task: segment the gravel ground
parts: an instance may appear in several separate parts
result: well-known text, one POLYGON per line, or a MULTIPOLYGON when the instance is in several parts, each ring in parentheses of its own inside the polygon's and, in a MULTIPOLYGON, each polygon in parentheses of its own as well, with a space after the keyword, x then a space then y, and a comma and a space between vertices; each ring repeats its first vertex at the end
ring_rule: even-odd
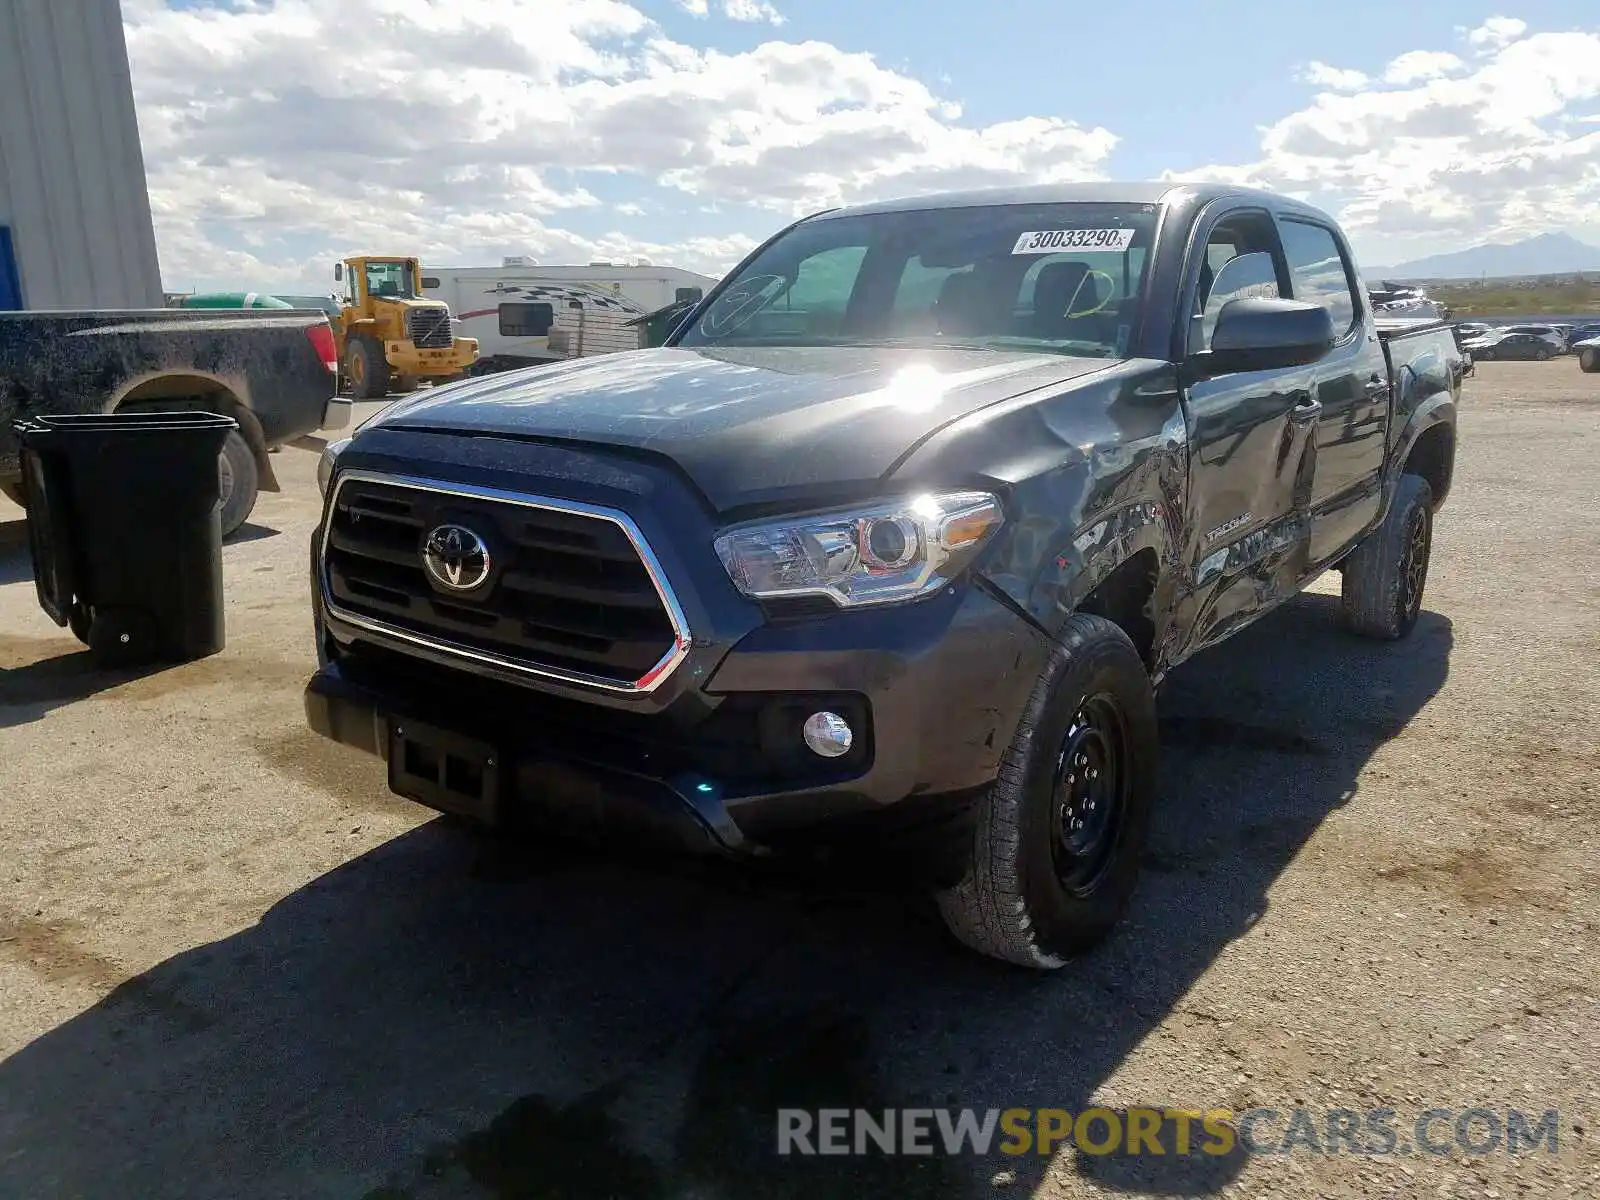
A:
POLYGON ((0 514, 0 1196, 31 1197, 933 1197, 973 1195, 1593 1196, 1600 1193, 1600 985, 1596 976, 1600 737, 1590 715, 1600 688, 1600 536, 1595 521, 1600 389, 1571 362, 1482 365, 1467 387, 1456 488, 1439 524, 1424 617, 1409 642, 1379 647, 1335 632, 1329 582, 1179 671, 1163 693, 1164 796, 1134 916, 1101 950, 1051 976, 1012 972, 952 950, 923 899, 813 879, 787 882, 669 864, 630 864, 471 838, 387 794, 377 765, 305 732, 299 690, 312 669, 304 549, 315 518, 314 454, 287 448, 278 460, 286 491, 263 497, 252 526, 226 550, 229 644, 219 657, 141 677, 101 677, 36 607, 15 512, 0 514), (1400 1155, 1224 1154, 772 1159, 776 1107, 1051 1107, 1077 1112, 1090 1105, 1280 1110, 1258 1142, 1281 1139, 1292 1109, 1396 1109, 1402 1140, 1425 1109, 1560 1110, 1557 1150, 1400 1155))

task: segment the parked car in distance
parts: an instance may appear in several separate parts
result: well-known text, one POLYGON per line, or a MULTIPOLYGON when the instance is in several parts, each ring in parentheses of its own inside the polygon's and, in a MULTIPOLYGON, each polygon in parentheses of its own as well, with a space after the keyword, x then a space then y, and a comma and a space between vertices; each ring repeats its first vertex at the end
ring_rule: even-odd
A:
POLYGON ((1499 333, 1506 334, 1529 335, 1543 339, 1551 346, 1555 353, 1566 353, 1568 346, 1568 339, 1559 326, 1547 324, 1520 324, 1501 327, 1499 333))
POLYGON ((310 561, 317 669, 304 696, 314 730, 386 760, 391 791, 484 824, 535 820, 598 837, 762 859, 828 847, 879 873, 894 859, 926 875, 952 934, 971 948, 1023 967, 1056 968, 1109 933, 1134 890, 1157 786, 1156 684, 1176 665, 1225 641, 1335 568, 1344 627, 1380 641, 1406 637, 1419 621, 1435 516, 1451 491, 1463 359, 1442 319, 1375 314, 1345 234, 1328 214, 1287 196, 1221 185, 1096 183, 939 194, 815 214, 766 241, 695 307, 661 346, 455 383, 395 404, 325 451, 317 473, 325 498, 310 561))
POLYGON ((1548 337, 1529 332, 1501 331, 1479 338, 1467 340, 1462 346, 1472 355, 1474 361, 1525 360, 1543 361, 1555 357, 1563 350, 1548 337))
POLYGON ((177 307, 143 310, 24 311, 0 313, 0 492, 20 504, 26 504, 14 421, 27 416, 121 411, 130 408, 209 411, 234 418, 240 427, 229 434, 220 458, 223 534, 233 533, 249 516, 260 490, 280 491, 269 455, 274 448, 322 428, 340 428, 349 422, 350 405, 335 402, 335 361, 332 330, 321 312, 275 307, 177 307))
POLYGON ((1476 322, 1457 322, 1452 326, 1458 336, 1458 340, 1470 339, 1482 336, 1492 332, 1493 327, 1486 323, 1476 322))

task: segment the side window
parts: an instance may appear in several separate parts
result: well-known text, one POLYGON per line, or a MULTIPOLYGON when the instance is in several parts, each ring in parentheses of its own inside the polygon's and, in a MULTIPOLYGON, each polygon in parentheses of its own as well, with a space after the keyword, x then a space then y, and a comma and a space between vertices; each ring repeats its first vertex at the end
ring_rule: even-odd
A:
POLYGON ((503 303, 498 306, 498 328, 501 336, 520 337, 543 337, 548 335, 554 321, 554 310, 550 303, 524 303, 503 303))
POLYGON ((1348 266, 1331 231, 1323 227, 1292 219, 1285 219, 1281 223, 1284 251, 1292 275, 1295 298, 1322 306, 1329 311, 1337 336, 1342 339, 1356 325, 1357 309, 1348 266))
POLYGON ((1191 353, 1208 350, 1220 310, 1230 300, 1248 297, 1282 298, 1287 295, 1286 273, 1281 262, 1282 252, 1272 223, 1265 213, 1251 213, 1228 217, 1216 225, 1208 237, 1205 259, 1200 265, 1189 337, 1191 353))

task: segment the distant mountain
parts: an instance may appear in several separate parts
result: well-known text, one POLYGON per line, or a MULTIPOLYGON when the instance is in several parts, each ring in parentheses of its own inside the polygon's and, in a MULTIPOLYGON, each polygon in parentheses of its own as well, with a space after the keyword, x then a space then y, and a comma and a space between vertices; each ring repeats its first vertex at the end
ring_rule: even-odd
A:
POLYGON ((1458 279, 1541 275, 1586 271, 1600 271, 1600 249, 1564 233, 1551 233, 1508 244, 1487 244, 1461 251, 1430 256, 1391 267, 1364 269, 1369 282, 1377 280, 1458 279))

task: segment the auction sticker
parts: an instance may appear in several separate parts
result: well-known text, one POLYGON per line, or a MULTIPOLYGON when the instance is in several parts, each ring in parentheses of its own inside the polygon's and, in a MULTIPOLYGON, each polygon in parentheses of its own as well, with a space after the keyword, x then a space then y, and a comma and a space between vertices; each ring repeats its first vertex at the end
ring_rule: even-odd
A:
POLYGON ((1052 253, 1072 249, 1119 252, 1126 250, 1131 242, 1134 231, 1130 228, 1110 228, 1106 229, 1078 229, 1024 232, 1018 237, 1011 253, 1015 255, 1052 253))

